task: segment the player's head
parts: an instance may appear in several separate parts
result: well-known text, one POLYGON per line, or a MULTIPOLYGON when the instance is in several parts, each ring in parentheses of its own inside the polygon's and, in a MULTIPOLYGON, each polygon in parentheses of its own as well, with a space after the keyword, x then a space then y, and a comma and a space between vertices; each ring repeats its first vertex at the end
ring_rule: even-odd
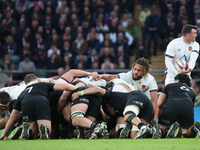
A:
POLYGON ((184 73, 179 73, 181 74, 177 74, 174 78, 176 82, 177 80, 182 83, 184 83, 190 87, 191 87, 191 80, 189 76, 188 75, 184 73))
POLYGON ((10 100, 10 95, 6 92, 2 91, 1 93, 0 91, 0 109, 4 110, 5 109, 9 106, 10 100))
POLYGON ((187 24, 183 26, 182 31, 182 35, 187 38, 187 41, 190 42, 194 42, 197 36, 197 33, 196 26, 190 25, 191 24, 187 24))
POLYGON ((37 77, 33 74, 29 74, 25 76, 24 81, 26 85, 30 82, 33 81, 37 81, 37 77))
POLYGON ((151 69, 151 65, 150 65, 148 60, 143 57, 138 59, 137 59, 134 63, 131 69, 132 69, 132 76, 133 80, 138 80, 147 75, 148 73, 151 69))

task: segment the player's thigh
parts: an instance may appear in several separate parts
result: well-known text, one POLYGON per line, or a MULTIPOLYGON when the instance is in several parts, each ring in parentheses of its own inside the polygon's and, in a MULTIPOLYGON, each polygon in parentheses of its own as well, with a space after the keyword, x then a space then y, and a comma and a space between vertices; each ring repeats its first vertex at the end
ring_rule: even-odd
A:
POLYGON ((99 97, 95 95, 93 96, 92 96, 89 102, 89 106, 86 113, 86 116, 90 116, 94 118, 96 119, 94 120, 99 120, 97 121, 101 120, 101 114, 100 110, 102 102, 102 99, 99 97))
POLYGON ((184 101, 182 102, 181 103, 181 109, 182 107, 181 111, 181 115, 179 119, 180 126, 184 127, 185 128, 191 127, 194 123, 194 112, 193 103, 190 101, 184 101))
POLYGON ((181 105, 175 102, 174 103, 172 102, 171 104, 167 104, 167 107, 165 104, 161 115, 159 118, 159 119, 158 123, 163 125, 168 126, 172 125, 173 123, 177 121, 180 116, 180 109, 178 105, 181 105))
POLYGON ((45 99, 40 98, 42 99, 38 99, 36 102, 35 107, 35 119, 38 120, 44 120, 42 119, 47 120, 51 120, 51 116, 49 103, 47 99, 43 98, 45 99))
POLYGON ((71 103, 71 113, 75 112, 76 111, 81 111, 85 113, 86 113, 87 110, 89 105, 89 100, 88 96, 82 96, 78 98, 71 103))

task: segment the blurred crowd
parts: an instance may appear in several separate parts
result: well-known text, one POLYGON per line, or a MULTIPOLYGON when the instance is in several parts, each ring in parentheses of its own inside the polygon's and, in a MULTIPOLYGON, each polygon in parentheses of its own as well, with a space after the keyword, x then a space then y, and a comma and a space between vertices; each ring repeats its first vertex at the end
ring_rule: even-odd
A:
MULTIPOLYGON (((10 70, 33 71, 39 69, 59 69, 57 68, 70 69, 129 69, 131 55, 135 55, 136 59, 143 57, 150 59, 151 55, 157 55, 157 50, 160 49, 164 51, 168 43, 175 38, 181 36, 181 30, 182 26, 188 23, 197 26, 198 35, 200 32, 200 0, 110 0, 1 0, 0 5, 0 68, 3 70, 10 70), (140 25, 136 24, 133 16, 135 7, 139 7, 142 11, 138 15, 140 25), (151 42, 154 41, 153 54, 151 54, 151 42), (139 30, 141 30, 142 36, 142 40, 139 42, 139 30), (160 6, 160 12, 154 11, 160 6), (161 39, 160 46, 157 39, 161 39), (137 27, 141 25, 141 29, 137 27)), ((10 74, 8 76, 14 79, 19 79, 19 75, 10 74)), ((197 61, 197 68, 199 68, 200 61, 197 61)), ((200 43, 200 35, 196 40, 200 43)))

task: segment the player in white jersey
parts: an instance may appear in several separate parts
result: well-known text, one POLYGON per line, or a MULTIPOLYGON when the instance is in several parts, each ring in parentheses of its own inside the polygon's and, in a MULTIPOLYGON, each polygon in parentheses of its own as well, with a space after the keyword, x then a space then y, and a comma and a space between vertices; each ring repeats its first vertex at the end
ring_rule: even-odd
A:
POLYGON ((194 69, 196 61, 198 57, 199 53, 199 45, 195 40, 195 39, 197 36, 196 26, 195 26, 187 24, 183 26, 182 31, 182 37, 174 39, 168 45, 165 54, 165 64, 166 68, 165 75, 166 75, 165 84, 166 85, 170 83, 174 83, 174 78, 178 73, 178 71, 176 70, 174 65, 177 60, 180 59, 184 59, 187 61, 188 65, 189 66, 187 70, 183 69, 180 73, 186 73, 190 76, 192 70, 194 69))

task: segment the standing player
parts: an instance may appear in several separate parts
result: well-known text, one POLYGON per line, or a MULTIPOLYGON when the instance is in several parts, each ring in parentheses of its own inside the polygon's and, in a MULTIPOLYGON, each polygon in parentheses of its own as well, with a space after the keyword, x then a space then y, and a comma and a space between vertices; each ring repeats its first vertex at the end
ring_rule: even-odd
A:
POLYGON ((196 137, 197 133, 200 137, 200 122, 195 122, 194 124, 194 107, 195 95, 193 91, 190 87, 191 83, 190 79, 188 75, 184 73, 181 73, 175 76, 175 83, 173 83, 166 85, 163 91, 160 95, 158 101, 158 106, 163 110, 158 123, 161 124, 162 128, 162 133, 163 137, 172 138, 175 136, 175 133, 178 128, 180 123, 180 133, 182 133, 183 137, 192 138, 196 137))
POLYGON ((198 57, 199 53, 199 45, 195 40, 196 36, 197 38, 197 33, 196 26, 190 25, 191 24, 187 24, 183 26, 182 31, 182 37, 174 39, 168 44, 167 49, 165 53, 165 64, 166 68, 165 75, 166 75, 165 84, 166 85, 170 83, 174 83, 174 77, 177 75, 178 71, 176 70, 174 65, 177 60, 180 59, 184 59, 187 61, 188 65, 189 66, 187 70, 183 69, 180 73, 188 73, 189 77, 190 75, 192 70, 194 69, 196 61, 198 57))
POLYGON ((9 119, 4 132, 0 139, 6 139, 7 137, 8 132, 18 119, 20 115, 21 110, 22 111, 23 127, 22 134, 22 138, 29 139, 35 139, 37 134, 38 130, 40 131, 40 138, 43 139, 48 139, 51 131, 50 110, 49 101, 48 103, 47 96, 50 91, 57 90, 74 90, 78 87, 65 83, 65 84, 42 83, 38 83, 37 77, 32 74, 30 74, 25 77, 24 81, 27 86, 25 89, 20 95, 17 100, 14 108, 9 119))

